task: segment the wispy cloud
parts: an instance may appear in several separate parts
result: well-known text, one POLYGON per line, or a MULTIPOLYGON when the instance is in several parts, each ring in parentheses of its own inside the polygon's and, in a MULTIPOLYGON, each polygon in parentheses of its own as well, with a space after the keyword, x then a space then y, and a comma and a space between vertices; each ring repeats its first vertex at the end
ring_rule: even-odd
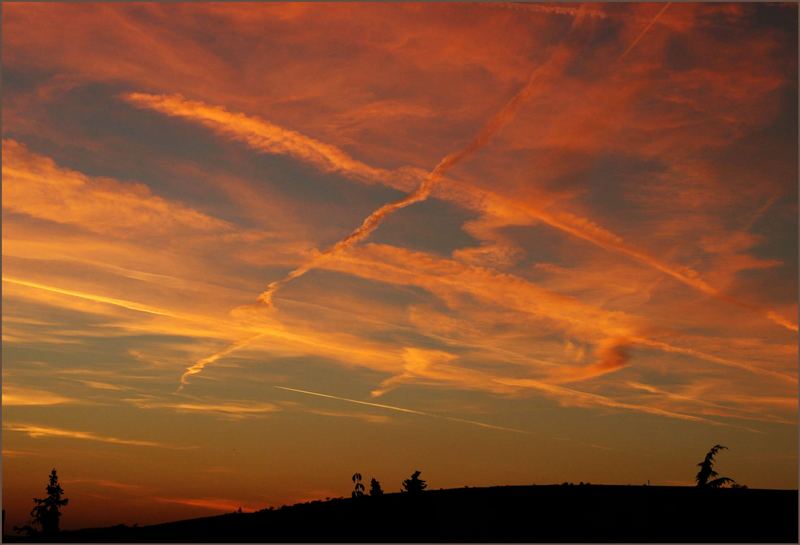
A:
POLYGON ((695 415, 673 411, 651 406, 619 401, 606 396, 595 394, 531 379, 497 379, 499 383, 533 389, 556 399, 564 406, 591 407, 606 407, 627 410, 678 419, 716 425, 728 425, 723 423, 695 415))
MULTIPOLYGON (((460 205, 478 209, 486 215, 495 215, 507 219, 524 217, 526 223, 538 221, 567 234, 650 267, 699 292, 761 315, 770 321, 791 331, 797 331, 797 324, 772 309, 731 296, 702 277, 699 272, 687 266, 668 262, 627 242, 620 236, 589 218, 568 211, 543 206, 541 202, 515 201, 477 187, 463 180, 450 180, 444 177, 450 168, 482 147, 499 130, 514 117, 515 112, 534 89, 541 73, 551 73, 566 60, 555 54, 549 62, 534 70, 527 84, 498 112, 485 125, 468 145, 442 159, 435 169, 426 175, 413 168, 403 170, 402 183, 392 182, 398 179, 397 175, 376 176, 375 180, 390 186, 407 190, 409 181, 421 180, 420 185, 405 197, 381 207, 368 216, 355 231, 326 250, 317 252, 310 259, 294 269, 283 278, 272 282, 259 297, 260 301, 271 304, 272 295, 279 287, 300 277, 369 236, 385 218, 400 209, 428 198, 441 182, 446 187, 434 194, 438 197, 457 201, 460 205)), ((258 141, 258 135, 265 131, 274 131, 292 133, 307 146, 329 148, 325 144, 244 114, 230 114, 222 108, 188 101, 180 97, 165 97, 135 94, 125 95, 127 99, 170 115, 174 114, 205 124, 205 111, 222 134, 237 139, 258 141)), ((254 145, 257 149, 271 153, 282 152, 271 144, 254 145)), ((336 157, 343 153, 343 165, 362 164, 337 149, 336 157)), ((341 171, 358 180, 362 168, 351 169, 342 167, 341 171)), ((309 160, 309 153, 295 153, 298 159, 309 160)), ((310 162, 323 169, 329 168, 314 160, 310 162)))
POLYGON ((637 332, 645 330, 641 320, 622 312, 611 312, 585 304, 576 299, 551 292, 525 279, 477 267, 469 266, 455 261, 390 246, 371 244, 326 265, 327 268, 389 283, 420 286, 447 299, 447 293, 462 292, 518 312, 544 317, 560 325, 568 332, 598 341, 610 338, 628 338, 631 343, 650 347, 667 352, 686 354, 712 363, 773 377, 786 382, 793 382, 797 379, 791 375, 728 358, 713 355, 697 349, 677 346, 660 340, 649 339, 637 332))
POLYGON ((492 8, 501 8, 540 13, 552 15, 565 15, 575 17, 587 17, 604 19, 609 16, 602 10, 593 8, 589 5, 585 4, 572 5, 540 4, 521 1, 512 1, 510 2, 499 2, 491 4, 478 4, 476 5, 492 8))
POLYGON ((348 418, 360 420, 371 423, 378 423, 383 424, 388 422, 392 419, 385 415, 379 415, 366 413, 339 411, 305 408, 303 412, 316 415, 337 418, 348 418))
POLYGON ((118 385, 109 383, 90 380, 79 380, 78 382, 87 386, 91 388, 99 390, 114 391, 124 391, 128 389, 128 388, 118 385))
POLYGON ((797 377, 791 374, 786 373, 735 360, 706 353, 702 351, 693 348, 674 346, 670 344, 660 341, 641 338, 637 338, 635 343, 645 346, 656 348, 666 352, 683 354, 695 357, 706 361, 725 366, 741 369, 753 373, 771 377, 786 383, 797 384, 797 377))
MULTIPOLYGON (((675 402, 681 406, 687 406, 696 407, 696 411, 701 414, 731 418, 796 425, 797 421, 768 414, 764 409, 775 403, 782 405, 788 401, 795 409, 798 401, 788 398, 778 399, 747 397, 734 393, 723 403, 712 401, 707 393, 697 392, 693 394, 668 391, 649 384, 633 381, 626 381, 626 385, 632 388, 643 391, 670 401, 675 402)), ((652 395, 647 398, 653 399, 652 395)))
POLYGON ((62 480, 63 483, 71 485, 73 484, 88 485, 105 489, 110 489, 127 494, 138 496, 153 494, 154 488, 139 484, 126 483, 108 479, 86 478, 68 478, 62 480))
MULTIPOLYGON (((765 432, 755 442, 785 454, 797 407, 796 284, 796 155, 785 121, 793 116, 796 31, 778 23, 790 7, 768 6, 766 20, 743 4, 491 4, 487 5, 333 4, 240 5, 15 4, 4 10, 3 63, 10 76, 4 97, 3 234, 4 378, 28 389, 5 395, 9 413, 36 412, 39 430, 84 430, 76 400, 97 399, 114 408, 98 437, 166 442, 175 419, 198 421, 198 445, 236 418, 236 427, 283 426, 289 420, 360 418, 374 431, 409 415, 418 425, 443 415, 511 423, 533 431, 542 411, 583 441, 618 449, 652 418, 671 418, 666 435, 709 426, 742 424, 765 432), (339 383, 349 378, 366 387, 356 399, 271 389, 272 385, 339 383), (591 441, 591 417, 624 424, 615 440, 591 441), (381 402, 420 390, 436 393, 421 411, 381 402), (271 310, 253 300, 274 280, 282 283, 271 310), (151 423, 152 437, 127 437, 131 417, 151 423), (208 41, 208 30, 222 25, 235 31, 208 41), (263 384, 287 401, 258 397, 263 384), (182 391, 163 391, 179 378, 182 391), (342 251, 321 258, 340 240, 342 251)), ((212 502, 246 496, 233 476, 212 502)), ((492 456, 478 445, 463 456, 480 468, 492 456)), ((43 446, 17 431, 7 431, 13 447, 43 446)), ((297 476, 297 491, 328 487, 305 476, 297 476)), ((725 434, 749 442, 755 437, 728 426, 725 434)), ((179 499, 192 495, 165 488, 159 497, 179 499)), ((244 467, 223 454, 214 466, 244 467)), ((544 466, 564 450, 542 452, 544 466)), ((255 453, 255 438, 238 436, 255 453)), ((511 441, 492 446, 501 457, 511 441)))
POLYGON ((202 125, 222 136, 238 141, 259 152, 292 156, 297 159, 311 164, 324 171, 341 173, 353 179, 368 183, 382 182, 406 188, 411 180, 403 181, 408 175, 370 166, 354 158, 341 149, 337 147, 267 121, 243 114, 229 111, 222 107, 191 100, 179 95, 157 95, 135 92, 120 95, 122 99, 139 108, 148 109, 173 117, 185 119, 202 125))
POLYGON ((191 400, 179 401, 162 401, 143 398, 132 398, 126 400, 138 407, 145 409, 167 409, 179 412, 213 414, 234 418, 241 418, 266 415, 283 410, 277 405, 272 403, 254 402, 210 401, 191 400))
POLYGON ((189 449, 195 447, 179 446, 175 446, 152 441, 129 439, 110 436, 83 431, 28 424, 21 424, 3 423, 3 429, 10 432, 16 432, 25 433, 32 438, 49 437, 83 440, 129 446, 152 447, 175 449, 189 449))
POLYGON ((7 379, 3 381, 2 402, 2 406, 40 406, 74 404, 85 404, 89 402, 57 393, 39 389, 25 387, 9 384, 7 379))
POLYGON ((250 511, 258 509, 264 506, 254 505, 249 502, 244 502, 223 498, 205 497, 197 498, 175 497, 165 497, 157 496, 152 498, 154 501, 162 503, 171 503, 206 509, 219 512, 231 512, 240 509, 250 511))
POLYGON ((153 195, 148 187, 142 184, 124 183, 107 178, 93 178, 76 171, 58 166, 53 160, 30 151, 24 144, 11 139, 3 139, 3 208, 8 211, 21 213, 63 224, 75 224, 92 231, 126 237, 145 230, 149 233, 162 233, 178 229, 203 232, 228 230, 231 226, 227 223, 185 206, 153 195))
MULTIPOLYGON (((270 307, 275 292, 282 286, 304 275, 325 261, 340 254, 367 237, 390 215, 408 206, 426 200, 447 171, 479 150, 499 131, 513 119, 523 103, 534 91, 539 77, 564 64, 565 58, 565 49, 558 49, 551 59, 533 70, 527 82, 504 106, 489 119, 467 145, 445 156, 421 182, 416 189, 401 199, 381 206, 364 219, 359 227, 327 249, 317 253, 310 259, 288 273, 284 278, 271 282, 258 297, 258 301, 270 307)), ((253 122, 244 115, 232 116, 223 110, 206 108, 203 104, 186 102, 182 97, 160 97, 131 93, 123 96, 128 100, 169 114, 176 113, 208 125, 208 112, 212 113, 212 125, 228 134, 232 133, 236 138, 256 134, 266 139, 266 144, 262 141, 261 148, 284 153, 288 151, 303 158, 309 158, 309 148, 321 153, 327 163, 348 165, 345 170, 359 173, 365 170, 365 165, 351 160, 336 149, 265 122, 253 122), (231 131, 224 131, 226 127, 244 125, 244 130, 237 128, 231 131), (193 113, 196 109, 204 113, 199 115, 193 113), (219 124, 220 119, 229 123, 219 124)), ((249 344, 259 336, 255 336, 235 343, 191 366, 181 378, 181 385, 185 384, 186 378, 201 371, 208 364, 249 344)), ((313 160, 315 164, 320 165, 320 160, 313 160)))
POLYGON ((12 458, 25 457, 25 458, 33 456, 33 457, 42 456, 41 452, 25 450, 13 449, 2 449, 2 458, 12 458))

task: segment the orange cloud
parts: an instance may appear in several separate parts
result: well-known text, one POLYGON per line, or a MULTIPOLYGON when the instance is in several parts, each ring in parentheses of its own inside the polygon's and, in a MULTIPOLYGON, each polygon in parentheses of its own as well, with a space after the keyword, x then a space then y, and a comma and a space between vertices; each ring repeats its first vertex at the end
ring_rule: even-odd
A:
POLYGON ((673 411, 652 406, 620 401, 604 396, 572 389, 531 379, 496 379, 499 383, 538 391, 559 401, 562 406, 591 407, 605 407, 628 410, 660 416, 715 425, 726 425, 717 421, 690 414, 673 411))
POLYGON ((150 109, 172 117, 182 118, 202 125, 220 135, 243 143, 256 151, 274 154, 289 155, 297 159, 311 164, 323 171, 342 173, 353 179, 366 183, 380 182, 407 190, 413 181, 405 177, 402 172, 391 172, 384 169, 375 168, 355 159, 339 148, 269 122, 239 113, 229 112, 225 108, 187 99, 180 95, 156 95, 134 92, 123 94, 122 99, 137 107, 150 109))
MULTIPOLYGON (((282 279, 273 281, 259 297, 260 301, 271 304, 272 295, 278 287, 298 278, 370 235, 389 214, 427 198, 441 182, 445 187, 434 193, 437 197, 455 199, 459 204, 478 209, 489 215, 496 215, 505 222, 517 223, 520 216, 527 219, 522 222, 540 221, 560 231, 653 268, 702 293, 761 314, 769 320, 791 331, 797 331, 797 325, 773 310, 732 297, 709 283, 696 271, 689 267, 671 264, 627 243, 619 236, 589 219, 564 210, 548 209, 544 202, 513 201, 501 195, 487 192, 465 182, 443 179, 447 170, 482 146, 501 128, 512 119, 522 103, 534 90, 541 74, 552 75, 568 58, 566 54, 557 52, 548 63, 533 72, 529 81, 482 129, 466 147, 445 157, 432 172, 424 176, 418 188, 399 200, 381 207, 368 216, 357 229, 328 249, 317 253, 282 279)), ((208 126, 224 136, 243 141, 255 149, 272 153, 290 153, 299 159, 308 161, 324 170, 338 170, 355 179, 369 179, 403 190, 421 173, 414 169, 403 170, 402 182, 397 182, 398 176, 379 169, 374 169, 352 158, 340 150, 300 134, 242 114, 232 114, 221 108, 186 100, 182 97, 166 97, 130 93, 124 97, 136 104, 172 115, 183 117, 208 126)), ((494 225, 498 227, 504 224, 494 219, 494 225)))
POLYGON ((168 409, 180 412, 215 414, 235 418, 241 418, 264 415, 280 411, 280 407, 272 403, 250 402, 216 402, 182 401, 169 402, 153 401, 146 399, 130 399, 129 401, 138 407, 145 409, 168 409))
POLYGON ((155 501, 163 503, 172 503, 202 508, 214 511, 223 512, 231 512, 236 511, 240 508, 244 511, 253 511, 262 507, 245 502, 234 500, 219 498, 209 498, 205 497, 201 498, 162 497, 161 497, 158 496, 151 498, 155 501))
POLYGON ((81 380, 77 381, 91 388, 100 390, 113 391, 124 391, 127 389, 121 386, 104 382, 88 380, 81 380))
POLYGON ((85 229, 102 234, 112 233, 124 237, 145 231, 149 234, 163 233, 180 229, 203 232, 217 232, 229 229, 229 224, 180 204, 171 202, 152 194, 146 185, 123 183, 107 178, 93 178, 76 171, 59 167, 51 159, 31 152, 22 144, 10 139, 3 139, 3 209, 10 212, 21 213, 58 223, 75 224, 85 229))
POLYGON ((451 292, 463 292, 503 307, 545 318, 559 325, 562 330, 586 338, 600 340, 606 338, 629 338, 633 343, 669 352, 686 354, 714 363, 774 377, 789 382, 796 382, 795 377, 758 366, 708 354, 700 350, 678 347, 665 342, 646 338, 640 332, 645 329, 642 320, 624 313, 604 311, 582 303, 576 299, 552 293, 524 279, 423 254, 385 245, 368 244, 357 253, 351 252, 324 267, 383 282, 419 286, 446 299, 451 292))
POLYGON ((655 348, 667 352, 684 354, 718 364, 725 366, 741 369, 753 373, 775 378, 790 384, 797 384, 797 377, 789 374, 757 366, 734 360, 709 354, 699 350, 691 348, 674 346, 660 341, 642 338, 635 338, 634 342, 640 345, 655 348))
MULTIPOLYGON (((205 125, 222 134, 244 142, 254 149, 276 153, 290 154, 326 170, 341 170, 357 178, 374 179, 385 173, 354 160, 336 148, 267 122, 250 118, 241 114, 232 114, 221 108, 209 107, 201 103, 189 101, 180 96, 164 97, 129 92, 124 98, 136 105, 150 108, 169 115, 187 118, 205 125)), ((425 176, 417 188, 401 199, 382 206, 370 214, 355 231, 326 250, 318 253, 287 274, 284 278, 270 283, 266 290, 259 295, 258 300, 271 307, 273 293, 285 284, 304 275, 325 260, 338 254, 367 237, 391 214, 410 205, 426 200, 447 171, 482 148, 501 129, 514 118, 520 107, 534 92, 539 79, 561 69, 569 56, 566 49, 560 47, 546 62, 534 69, 525 85, 496 113, 490 118, 467 145, 445 156, 430 173, 425 176)))
MULTIPOLYGON (((418 388, 433 389, 423 412, 465 418, 465 431, 506 422, 520 431, 535 430, 541 456, 500 479, 547 480, 570 448, 538 425, 542 407, 565 434, 613 448, 616 455, 591 457, 591 471, 615 477, 614 458, 631 454, 622 448, 651 417, 671 418, 666 435, 711 425, 743 424, 767 433, 756 437, 730 428, 724 433, 759 446, 747 472, 787 454, 796 418, 796 293, 796 124, 796 29, 776 21, 794 19, 796 6, 620 4, 111 4, 99 5, 15 3, 3 8, 4 126, 10 168, 5 169, 3 240, 3 292, 4 378, 41 391, 22 400, 50 402, 47 378, 57 377, 61 398, 98 400, 110 407, 108 424, 123 430, 140 412, 160 439, 185 419, 203 421, 191 443, 209 446, 222 427, 257 428, 263 420, 289 434, 312 434, 302 453, 334 474, 268 476, 268 489, 341 490, 342 457, 330 456, 328 418, 385 434, 407 417, 436 446, 435 423, 458 423, 404 412, 418 388), (526 84, 532 67, 544 65, 553 61, 509 121, 468 158, 438 177, 423 205, 395 210, 370 237, 343 251, 278 293, 275 311, 243 306, 272 281, 312 260, 384 203, 412 195, 443 156, 464 145, 526 84), (365 402, 386 401, 388 408, 271 389, 271 385, 334 378, 359 384, 365 402), (590 439, 599 430, 583 414, 621 425, 614 441, 590 439), (304 402, 244 401, 261 387, 304 402), (161 391, 177 377, 196 397, 161 391)), ((236 479, 262 462, 261 443, 246 433, 232 438, 239 450, 215 449, 213 465, 236 468, 219 480, 218 497, 195 497, 171 482, 155 495, 186 503, 130 501, 145 513, 139 523, 183 517, 194 501, 230 511, 253 483, 236 479)), ((510 446, 531 444, 531 435, 516 434, 489 447, 478 442, 462 456, 488 482, 500 459, 515 460, 510 446)), ((62 403, 35 407, 42 419, 59 413, 58 429, 79 430, 82 411, 62 403)), ((788 487, 796 471, 788 463, 752 479, 752 486, 788 487)), ((64 451, 74 471, 93 476, 91 441, 64 451)), ((24 519, 32 495, 11 481, 38 482, 38 476, 9 471, 9 487, 24 519)), ((64 519, 70 525, 99 516, 110 525, 121 515, 101 509, 104 499, 64 519)), ((208 456, 182 457, 168 450, 153 452, 169 466, 179 457, 191 474, 204 470, 208 456)), ((380 443, 363 442, 384 478, 393 464, 380 443)), ((274 463, 297 469, 292 441, 269 451, 274 463)), ((118 445, 108 471, 120 469, 143 447, 118 445)), ((45 444, 7 432, 15 451, 45 444)), ((434 457, 444 487, 457 471, 434 457)))
POLYGON ((578 4, 575 8, 571 5, 557 4, 543 4, 523 2, 499 2, 490 4, 477 4, 494 9, 499 8, 556 15, 566 15, 576 17, 587 17, 604 19, 609 16, 601 9, 596 9, 587 4, 578 4))
POLYGON ((65 396, 52 392, 9 384, 6 378, 3 383, 2 394, 2 406, 41 406, 71 404, 79 404, 87 402, 65 396))
POLYGON ((464 370, 453 367, 447 364, 458 358, 452 354, 437 350, 427 350, 415 348, 405 348, 403 355, 404 364, 402 373, 383 381, 378 388, 370 392, 373 397, 380 397, 395 386, 404 382, 416 382, 422 379, 451 382, 454 376, 463 378, 464 370))
POLYGON ((442 294, 446 300, 449 292, 463 292, 496 305, 546 318, 562 325, 566 330, 575 332, 582 337, 592 337, 624 336, 636 331, 636 319, 622 312, 605 311, 582 303, 578 299, 550 292, 534 283, 513 275, 479 267, 466 265, 456 261, 388 245, 368 244, 333 261, 325 264, 326 268, 388 283, 420 286, 436 294, 442 294))
MULTIPOLYGON (((428 175, 424 177, 419 186, 413 191, 401 199, 381 206, 364 219, 360 226, 346 237, 293 270, 283 279, 270 283, 266 290, 259 295, 258 300, 270 306, 274 292, 283 285, 305 274, 310 270, 317 267, 322 261, 335 256, 367 237, 390 215, 403 208, 427 199, 446 172, 481 148, 501 129, 514 118, 521 105, 531 96, 540 77, 552 71, 554 66, 562 65, 566 56, 562 49, 549 61, 533 70, 526 84, 494 115, 488 121, 466 146, 445 156, 428 175)), ((233 134, 242 134, 238 130, 233 134)))
POLYGON ((10 432, 18 432, 25 433, 32 438, 47 437, 51 437, 83 440, 130 446, 153 447, 173 449, 185 449, 194 447, 180 447, 152 441, 129 439, 103 435, 90 432, 27 424, 20 424, 4 423, 3 429, 10 432))
POLYGON ((145 493, 151 493, 152 489, 143 485, 119 482, 107 479, 79 478, 71 478, 61 481, 65 484, 86 484, 104 489, 112 489, 124 493, 136 495, 141 495, 145 493))
POLYGON ((625 366, 630 358, 627 350, 630 346, 630 340, 622 338, 604 340, 598 344, 596 351, 598 360, 595 363, 579 368, 560 369, 549 378, 549 381, 556 383, 566 383, 586 380, 617 371, 625 366))
POLYGON ((383 415, 379 415, 364 413, 352 412, 334 411, 308 408, 310 409, 304 409, 303 412, 316 415, 338 418, 351 418, 361 420, 369 423, 382 424, 390 422, 390 417, 383 415))
MULTIPOLYGON (((635 381, 628 381, 624 384, 634 389, 640 390, 652 395, 647 397, 646 401, 654 401, 654 396, 671 402, 675 402, 682 407, 693 407, 694 411, 700 414, 740 419, 796 425, 796 420, 787 419, 770 414, 766 411, 772 403, 784 407, 789 398, 775 398, 747 396, 737 392, 730 395, 714 396, 708 390, 718 385, 712 383, 702 387, 702 391, 679 393, 673 392, 647 384, 635 381), (726 401, 726 403, 711 401, 712 397, 726 401), (754 410, 754 406, 759 408, 754 410)), ((698 390, 696 384, 689 390, 698 390)), ((795 399, 793 405, 796 410, 797 404, 795 399)))

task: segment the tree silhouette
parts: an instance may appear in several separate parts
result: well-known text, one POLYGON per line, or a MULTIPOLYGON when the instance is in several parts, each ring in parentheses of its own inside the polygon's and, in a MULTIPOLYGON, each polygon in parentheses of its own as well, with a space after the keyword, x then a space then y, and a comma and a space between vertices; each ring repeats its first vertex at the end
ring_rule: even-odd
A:
POLYGON ((709 450, 703 461, 697 464, 701 468, 696 476, 697 487, 706 488, 719 488, 729 483, 736 484, 733 479, 726 477, 719 477, 717 472, 713 468, 715 460, 714 459, 718 452, 723 449, 727 449, 727 447, 717 444, 709 450))
POLYGON ((369 495, 372 496, 379 496, 383 494, 383 491, 380 485, 379 481, 372 477, 370 484, 370 488, 369 495))
POLYGON ((426 482, 418 478, 422 471, 417 470, 411 475, 410 479, 404 480, 402 484, 403 484, 404 491, 413 494, 418 494, 422 492, 427 486, 426 482))
POLYGON ((352 475, 352 480, 354 484, 354 489, 351 495, 354 498, 360 497, 364 495, 365 486, 361 483, 362 477, 361 473, 356 473, 352 475))
POLYGON ((53 468, 49 477, 49 483, 46 488, 47 493, 47 497, 42 499, 38 498, 33 499, 35 506, 31 512, 32 519, 30 524, 19 528, 15 528, 15 530, 31 534, 37 534, 36 526, 40 527, 42 535, 47 536, 53 536, 59 532, 59 520, 61 516, 60 508, 67 505, 69 500, 66 498, 61 498, 64 492, 59 484, 56 469, 53 468))

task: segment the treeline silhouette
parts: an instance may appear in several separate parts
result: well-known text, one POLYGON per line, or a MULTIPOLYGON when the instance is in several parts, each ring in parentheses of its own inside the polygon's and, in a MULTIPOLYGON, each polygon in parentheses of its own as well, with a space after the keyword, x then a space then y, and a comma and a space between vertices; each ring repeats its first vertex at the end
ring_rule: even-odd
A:
MULTIPOLYGON (((417 494, 423 491, 427 486, 426 481, 419 478, 421 471, 417 470, 412 474, 410 478, 403 481, 401 492, 407 492, 413 494, 417 494)), ((362 482, 362 475, 357 472, 351 478, 354 484, 354 489, 351 494, 351 498, 358 498, 363 497, 365 488, 362 482)), ((369 496, 381 496, 383 492, 379 481, 373 477, 371 478, 369 496)))
POLYGON ((543 485, 428 490, 419 470, 403 481, 400 493, 384 493, 379 481, 372 476, 368 495, 360 473, 353 473, 351 497, 319 500, 244 514, 241 509, 229 514, 140 527, 121 526, 58 532, 60 508, 68 504, 53 468, 45 499, 35 498, 31 524, 19 529, 28 536, 3 536, 13 541, 125 542, 443 542, 797 542, 797 491, 748 489, 727 477, 720 477, 714 469, 716 455, 726 447, 715 444, 698 465, 695 487, 619 486, 564 483, 560 485, 543 485), (722 520, 725 524, 708 524, 722 520))

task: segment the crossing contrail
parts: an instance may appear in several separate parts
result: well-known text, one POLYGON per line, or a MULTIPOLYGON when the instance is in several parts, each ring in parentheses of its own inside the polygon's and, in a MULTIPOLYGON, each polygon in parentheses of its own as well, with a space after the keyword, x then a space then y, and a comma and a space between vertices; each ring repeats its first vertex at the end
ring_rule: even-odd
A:
POLYGON ((533 70, 526 84, 493 116, 485 123, 481 129, 466 146, 445 156, 423 180, 415 190, 399 200, 383 205, 366 217, 358 228, 326 250, 319 253, 287 274, 284 278, 270 283, 258 297, 259 302, 272 306, 272 297, 284 285, 302 276, 326 260, 346 250, 367 237, 389 216, 399 210, 427 199, 436 185, 450 169, 476 152, 515 117, 521 106, 532 93, 539 76, 550 63, 545 63, 533 70))
MULTIPOLYGON (((365 218, 360 226, 346 237, 324 251, 319 253, 287 274, 284 278, 271 282, 258 297, 258 301, 271 308, 273 296, 284 285, 304 275, 326 260, 346 250, 367 237, 389 216, 398 210, 427 199, 436 185, 451 168, 471 155, 484 146, 489 140, 515 117, 520 107, 533 92, 535 83, 543 70, 549 63, 544 63, 533 70, 526 84, 506 103, 504 107, 488 120, 471 141, 464 147, 445 156, 423 180, 415 191, 396 201, 383 205, 365 218)), ((670 5, 668 1, 617 60, 622 60, 635 46, 670 5)))
MULTIPOLYGON (((358 228, 326 250, 318 253, 280 279, 269 283, 264 291, 258 296, 256 303, 272 309, 274 295, 280 288, 319 266, 325 261, 345 251, 370 235, 391 214, 410 205, 426 200, 447 171, 479 150, 500 130, 514 119, 521 105, 533 93, 534 85, 544 70, 553 62, 553 58, 533 70, 526 84, 489 120, 466 146, 445 156, 424 178, 416 189, 401 199, 381 206, 364 219, 358 228)), ((610 240, 601 240, 567 224, 559 218, 554 218, 540 212, 540 218, 550 225, 585 239, 602 247, 612 249, 649 265, 706 294, 764 314, 770 320, 792 331, 797 331, 797 325, 774 312, 757 305, 745 303, 724 294, 698 277, 694 271, 678 270, 650 257, 642 252, 628 248, 613 236, 610 240)), ((243 348, 262 337, 262 333, 236 342, 218 352, 200 360, 185 370, 180 380, 181 387, 186 384, 189 376, 201 372, 204 367, 233 352, 243 348)), ((621 61, 641 40, 672 3, 667 2, 636 37, 616 61, 621 61)), ((383 172, 358 163, 356 170, 368 172, 372 176, 379 175, 383 172)), ((338 161, 336 162, 352 166, 353 161, 332 152, 327 153, 338 161)), ((291 141, 301 141, 303 150, 310 145, 293 132, 291 141)))
MULTIPOLYGON (((343 239, 324 251, 319 253, 290 272, 283 278, 269 283, 266 289, 257 297, 257 304, 261 304, 269 308, 273 307, 273 297, 276 291, 286 284, 302 276, 328 259, 346 250, 367 237, 390 215, 403 208, 427 199, 436 185, 448 170, 474 153, 485 145, 493 136, 513 119, 526 99, 531 95, 538 78, 554 59, 558 60, 561 58, 557 55, 533 70, 526 84, 494 115, 485 123, 481 129, 466 146, 445 156, 423 180, 415 190, 401 199, 381 206, 364 219, 360 226, 343 239)), ((231 344, 222 350, 198 361, 184 371, 180 378, 180 390, 187 382, 189 376, 201 372, 206 366, 231 353, 247 346, 263 335, 259 334, 231 344)))

